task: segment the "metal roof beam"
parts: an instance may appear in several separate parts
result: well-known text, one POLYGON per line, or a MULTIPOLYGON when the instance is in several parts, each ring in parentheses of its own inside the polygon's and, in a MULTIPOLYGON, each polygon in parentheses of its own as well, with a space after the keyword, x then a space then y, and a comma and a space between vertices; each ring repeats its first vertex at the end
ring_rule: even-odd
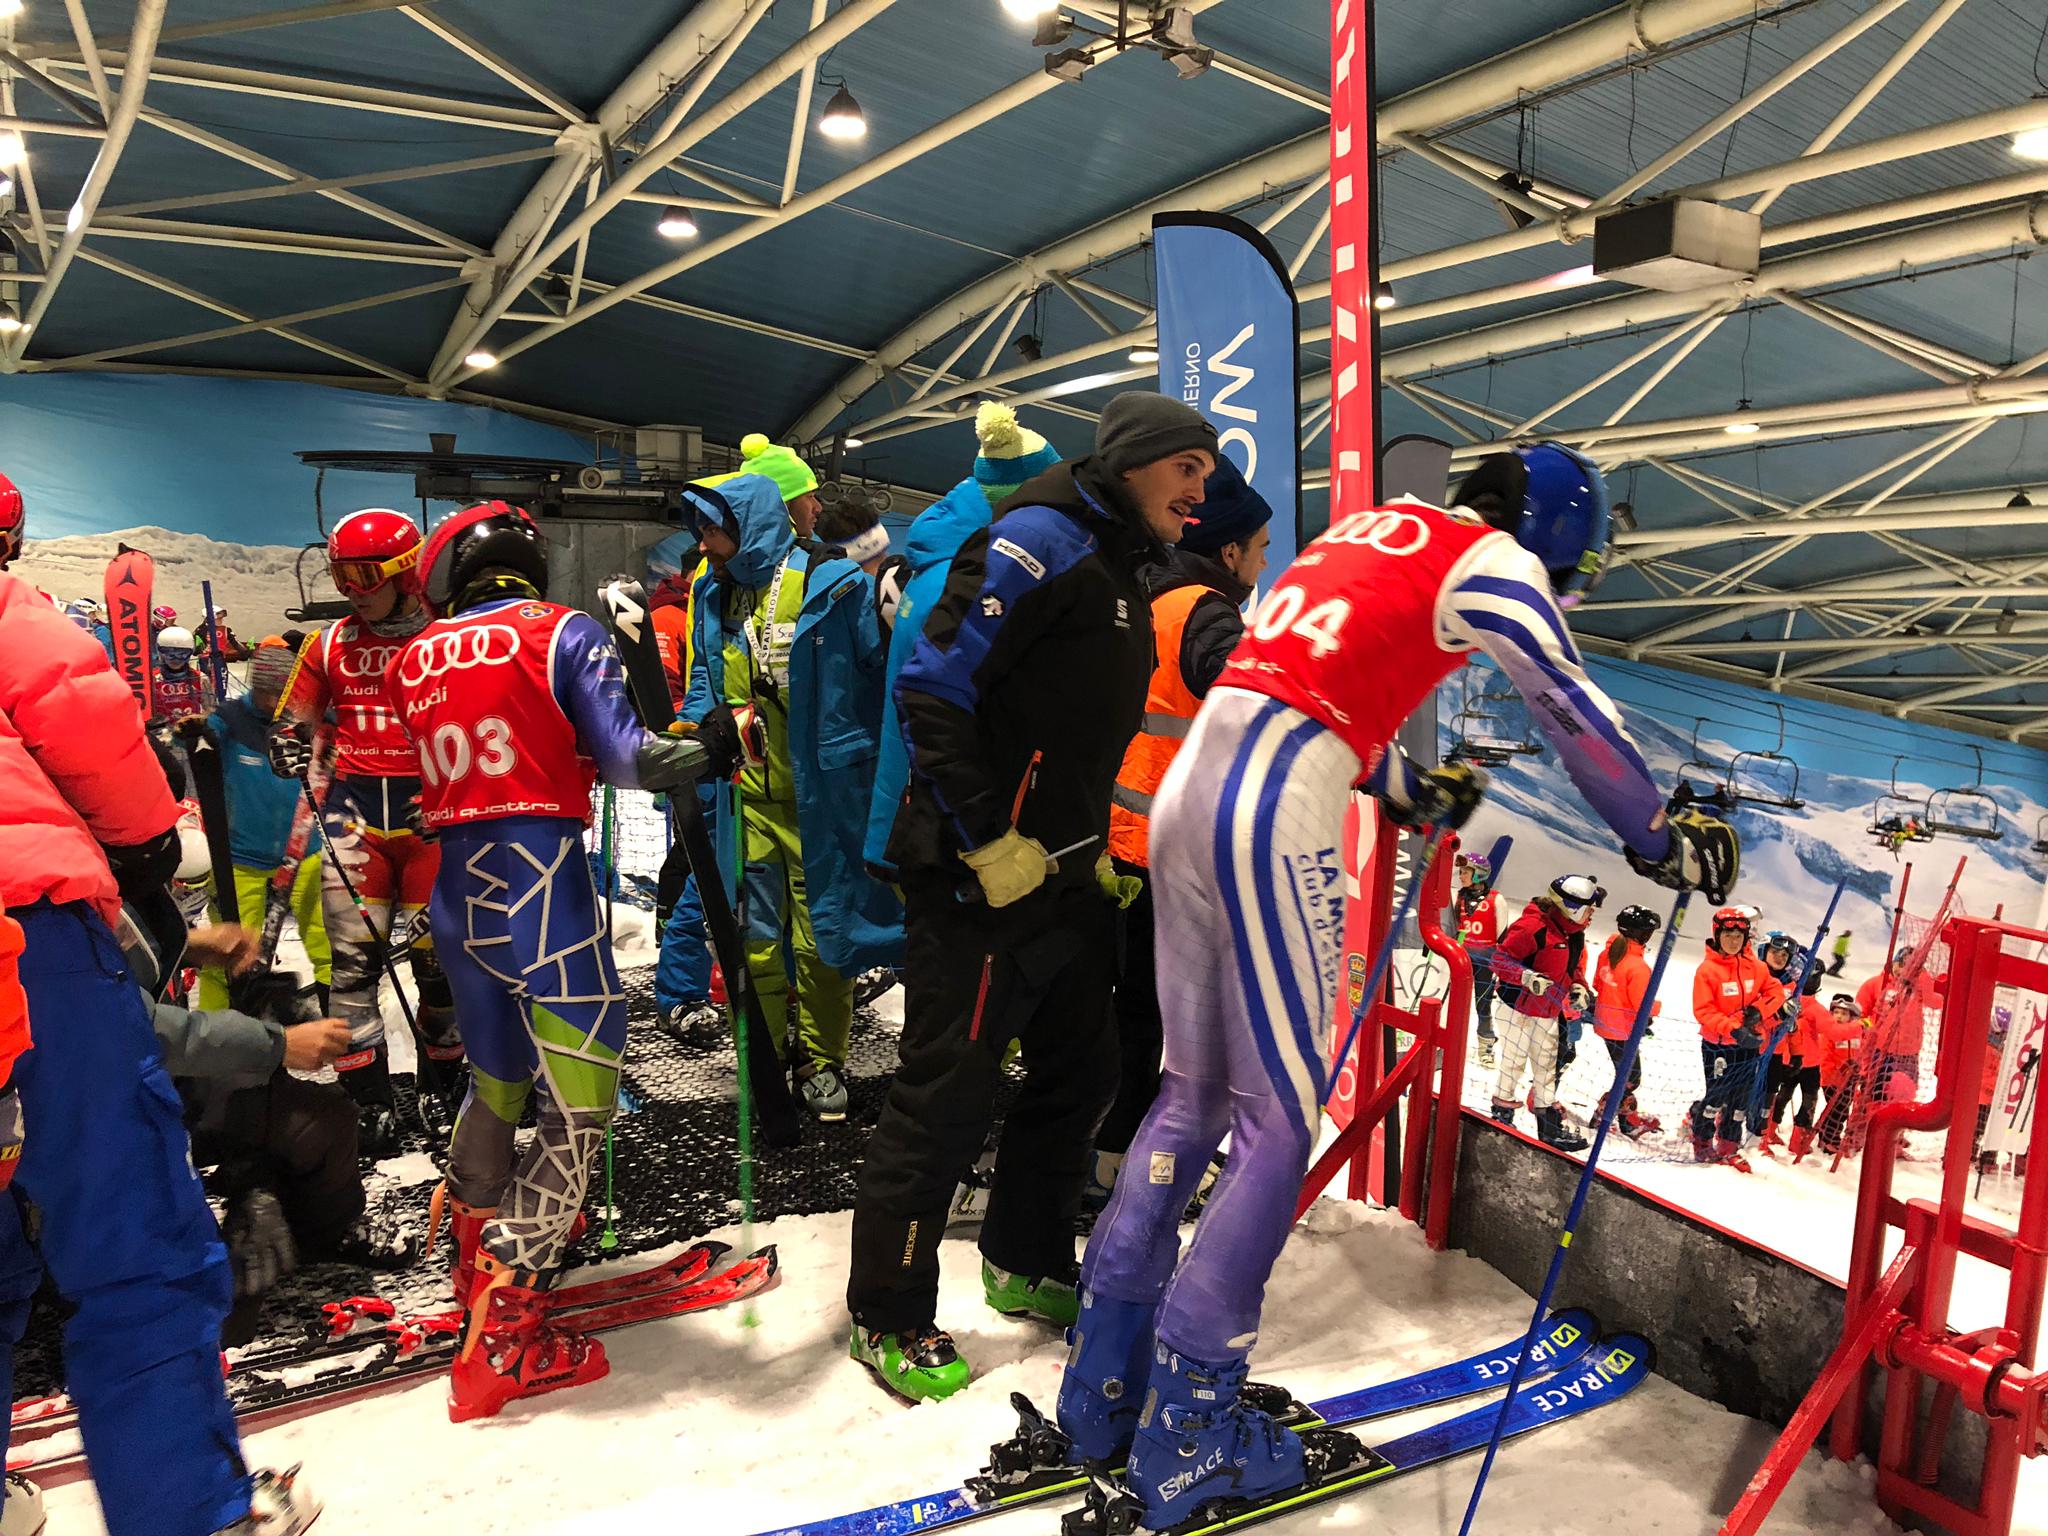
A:
POLYGON ((463 268, 470 258, 441 246, 222 224, 108 216, 96 221, 90 235, 95 242, 116 239, 154 243, 265 250, 277 253, 452 268, 463 268))
MULTIPOLYGON (((173 59, 156 59, 147 69, 151 77, 166 84, 295 101, 311 105, 444 122, 470 127, 549 136, 559 135, 566 123, 558 115, 443 94, 431 95, 355 85, 343 81, 173 59)), ((127 52, 105 52, 102 57, 107 74, 124 76, 130 66, 127 52)), ((52 58, 50 68, 82 72, 83 64, 52 58)))
POLYGON ((0 117, 0 131, 10 131, 22 134, 45 134, 50 136, 103 139, 107 136, 108 128, 104 125, 64 120, 40 119, 6 115, 0 117))
POLYGON ((566 124, 585 121, 584 114, 572 103, 484 44, 469 36, 444 18, 416 3, 400 7, 403 15, 471 60, 534 100, 566 124))
POLYGON ((9 339, 0 358, 0 370, 15 371, 77 255, 136 122, 148 82, 150 64, 169 0, 136 0, 133 51, 142 72, 124 80, 108 119, 107 131, 68 214, 63 235, 54 254, 44 263, 44 282, 39 285, 17 332, 9 339))
POLYGON ((107 206, 104 214, 115 216, 145 215, 195 208, 209 208, 339 190, 424 179, 519 164, 550 157, 556 152, 552 146, 538 146, 454 161, 321 178, 303 178, 281 184, 157 199, 107 206))
MULTIPOLYGON (((335 19, 399 8, 413 0, 325 0, 321 3, 162 28, 158 43, 175 43, 289 25, 309 21, 335 19)), ((25 57, 59 63, 79 61, 83 47, 52 42, 26 45, 22 51, 25 57)), ((132 39, 124 34, 85 39, 96 49, 129 47, 132 39)))

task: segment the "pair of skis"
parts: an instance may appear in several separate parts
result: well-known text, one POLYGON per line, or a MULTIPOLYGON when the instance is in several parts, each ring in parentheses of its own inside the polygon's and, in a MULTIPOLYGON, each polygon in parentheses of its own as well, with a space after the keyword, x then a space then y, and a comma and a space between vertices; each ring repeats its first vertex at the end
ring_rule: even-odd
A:
MULTIPOLYGON (((367 1395, 447 1368, 460 1344, 463 1324, 460 1308, 403 1319, 381 1298, 353 1298, 327 1307, 331 1337, 313 1346, 264 1350, 232 1362, 227 1371, 228 1394, 245 1432, 274 1417, 345 1396, 367 1395)), ((775 1285, 780 1265, 773 1245, 725 1264, 729 1245, 703 1241, 656 1265, 624 1275, 556 1288, 545 1300, 549 1318, 588 1335, 713 1308, 757 1295, 775 1285)), ((46 1476, 79 1460, 75 1444, 46 1453, 50 1440, 77 1427, 77 1408, 68 1397, 58 1394, 14 1404, 9 1470, 46 1476)))
MULTIPOLYGON (((958 1487, 770 1532, 763 1536, 908 1536, 1075 1495, 1088 1501, 1065 1518, 1067 1532, 1123 1536, 1133 1498, 1112 1476, 1071 1463, 1065 1437, 1017 1393, 1020 1431, 1012 1440, 991 1448, 990 1466, 958 1487)), ((1508 1435, 1524 1434, 1619 1399, 1649 1375, 1654 1357, 1649 1342, 1632 1333, 1602 1337, 1591 1313, 1574 1309, 1552 1314, 1532 1355, 1531 1372, 1510 1408, 1508 1435)), ((1175 1529, 1172 1536, 1201 1536, 1239 1528, 1345 1496, 1372 1483, 1484 1448, 1500 1415, 1498 1402, 1372 1448, 1364 1462, 1344 1467, 1324 1481, 1258 1500, 1216 1500, 1195 1520, 1175 1529)), ((1297 1430, 1344 1428, 1497 1390, 1507 1382, 1524 1342, 1520 1336, 1493 1349, 1402 1378, 1292 1409, 1280 1416, 1297 1430)))

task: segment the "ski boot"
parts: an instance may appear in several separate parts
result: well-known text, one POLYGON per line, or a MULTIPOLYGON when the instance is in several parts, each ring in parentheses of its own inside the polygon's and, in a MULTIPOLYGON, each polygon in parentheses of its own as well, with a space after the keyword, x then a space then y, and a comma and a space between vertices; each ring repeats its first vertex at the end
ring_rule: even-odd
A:
POLYGON ((467 1333, 451 1369, 447 1411, 452 1423, 494 1416, 509 1402, 599 1380, 608 1373, 608 1358, 597 1340, 547 1322, 545 1297, 531 1271, 514 1271, 488 1252, 477 1254, 467 1333))
POLYGON ((1136 1431, 1123 1488, 1097 1481, 1086 1505, 1063 1520, 1065 1536, 1119 1536, 1134 1530, 1165 1531, 1192 1518, 1213 1501, 1259 1501, 1363 1467, 1372 1456, 1357 1438, 1340 1430, 1312 1429, 1300 1434, 1276 1422, 1271 1415, 1240 1400, 1246 1372, 1242 1355, 1214 1365, 1193 1361, 1156 1342, 1144 1420, 1136 1431))
POLYGON ((340 1083, 358 1106, 358 1154, 374 1159, 394 1155, 402 1148, 386 1045, 380 1041, 373 1046, 343 1055, 334 1062, 340 1083))
MULTIPOLYGON (((322 1505, 299 1480, 300 1467, 295 1465, 280 1473, 261 1468, 252 1475, 250 1510, 246 1515, 218 1531, 215 1536, 299 1536, 313 1525, 322 1511, 322 1505)), ((13 1499, 11 1490, 8 1508, 12 1511, 13 1499)))
POLYGON ((945 1399, 964 1388, 971 1379, 970 1365, 959 1355, 951 1336, 933 1325, 897 1333, 864 1330, 857 1322, 852 1325, 849 1348, 850 1357, 868 1367, 893 1393, 914 1402, 945 1399))
POLYGON ((860 973, 854 980, 853 1000, 855 1008, 864 1008, 893 989, 898 983, 899 978, 895 969, 890 967, 876 967, 860 973))
POLYGON ((1033 1318, 1065 1329, 1075 1326, 1080 1315, 1076 1280, 1052 1276, 1028 1277, 1002 1270, 984 1258, 981 1267, 985 1298, 991 1309, 1008 1316, 1033 1318))
POLYGON ((9 1473, 5 1475, 5 1502, 0 1507, 0 1536, 42 1536, 46 1520, 41 1492, 37 1485, 21 1474, 9 1473))
POLYGON ((848 1092, 839 1070, 831 1063, 815 1063, 797 1071, 796 1082, 799 1097, 805 1109, 822 1124, 841 1123, 847 1118, 848 1092))
POLYGON ((991 1145, 984 1150, 955 1191, 947 1216, 947 1227, 977 1224, 985 1217, 990 1201, 996 1151, 991 1145))
POLYGON ((1068 1332, 1069 1351, 1057 1404, 1058 1425, 1070 1440, 1074 1457, 1084 1463, 1117 1464, 1127 1456, 1151 1371, 1153 1355, 1152 1330, 1156 1301, 1134 1302, 1083 1291, 1077 1319, 1068 1332))
POLYGON ((1767 1157, 1772 1155, 1773 1149, 1783 1145, 1779 1137, 1776 1122, 1766 1121, 1758 1137, 1757 1149, 1760 1154, 1767 1157))
POLYGON ((1199 1217, 1213 1193, 1227 1165, 1229 1154, 1219 1151, 1212 1155, 1183 1214, 1183 1221, 1192 1222, 1199 1217))
POLYGON ((475 1289, 482 1232, 486 1224, 497 1215, 497 1208, 473 1207, 453 1198, 444 1179, 436 1188, 430 1202, 428 1235, 424 1252, 432 1254, 444 1216, 450 1220, 455 1249, 451 1273, 451 1288, 457 1309, 466 1309, 475 1289))
POLYGON ((1538 1138, 1547 1145, 1567 1153, 1585 1150, 1589 1145, 1588 1141, 1565 1127, 1562 1108, 1554 1103, 1535 1111, 1538 1138))
POLYGON ((715 1043, 724 1023, 725 1015, 723 1010, 709 1001, 675 1004, 661 1019, 661 1029, 672 1038, 683 1045, 704 1046, 715 1043))
POLYGON ((1810 1128, 1795 1125, 1790 1136, 1788 1150, 1795 1165, 1811 1152, 1814 1144, 1813 1133, 1810 1128))
POLYGON ((1727 1165, 1741 1173, 1752 1173, 1752 1167, 1741 1153, 1739 1139, 1716 1137, 1712 1144, 1712 1161, 1727 1165))
POLYGON ((451 1136, 467 1092, 468 1073, 464 1048, 458 1043, 451 1046, 429 1046, 421 1044, 415 1081, 420 1118, 435 1139, 444 1145, 451 1136))
POLYGON ((1497 1099, 1491 1103, 1491 1116, 1494 1121, 1505 1126, 1513 1127, 1515 1123, 1516 1105, 1511 1102, 1504 1102, 1497 1099))

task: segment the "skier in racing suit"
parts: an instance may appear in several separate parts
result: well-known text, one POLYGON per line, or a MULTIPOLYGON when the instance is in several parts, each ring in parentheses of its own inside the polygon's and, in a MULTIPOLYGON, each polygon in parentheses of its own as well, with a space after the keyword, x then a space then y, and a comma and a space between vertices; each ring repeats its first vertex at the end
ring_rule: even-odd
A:
POLYGON ((438 849, 415 828, 420 782, 411 743, 383 694, 384 672, 404 642, 426 625, 427 613, 398 580, 418 558, 420 534, 408 517, 386 509, 364 509, 341 520, 328 538, 329 573, 355 612, 312 638, 286 687, 272 748, 273 767, 281 777, 300 778, 312 761, 304 734, 332 711, 336 734, 335 770, 321 811, 330 856, 322 862, 322 902, 331 949, 331 1007, 352 1028, 351 1050, 336 1063, 340 1080, 360 1108, 360 1148, 373 1157, 398 1150, 398 1134, 380 994, 388 954, 404 946, 419 994, 416 1022, 422 1112, 441 1130, 452 1124, 462 1094, 464 1053, 448 989, 423 914, 438 864, 438 849))
POLYGON ((1341 824, 1350 787, 1364 778, 1399 825, 1457 827, 1475 807, 1484 781, 1468 764, 1421 771, 1388 745, 1396 727, 1440 681, 1482 649, 1527 695, 1582 794, 1625 844, 1633 867, 1661 884, 1721 892, 1736 874, 1733 831, 1692 808, 1669 812, 1608 699, 1586 675, 1558 602, 1597 573, 1609 523, 1604 488, 1593 465, 1552 443, 1483 459, 1460 489, 1464 509, 1447 511, 1413 501, 1344 514, 1281 575, 1201 710, 1153 805, 1151 848, 1166 1056, 1161 1091, 1128 1156, 1149 1178, 1121 1178, 1084 1258, 1082 1303, 1059 1403, 1059 1423, 1083 1459, 1127 1458, 1137 1524, 1164 1531, 1221 1494, 1258 1499, 1357 1463, 1362 1448, 1338 1431, 1320 1431, 1308 1458, 1300 1435, 1239 1399, 1270 1272, 1289 1231, 1325 1095, 1342 920, 1341 824), (1179 1266, 1178 1219, 1224 1133, 1233 1151, 1179 1266))
POLYGON ((629 704, 617 651, 592 617, 540 599, 547 582, 546 542, 528 514, 496 501, 458 512, 433 533, 410 580, 437 619, 400 649, 386 675, 386 697, 415 745, 422 782, 421 821, 439 835, 443 855, 432 897, 433 922, 471 1056, 472 1084, 449 1147, 447 1182, 435 1205, 451 1204, 456 1239, 455 1296, 469 1311, 468 1333, 452 1373, 448 1411, 456 1422, 495 1414, 506 1402, 599 1378, 608 1367, 596 1341, 546 1324, 539 1292, 558 1266, 614 1107, 627 1023, 625 1000, 582 843, 594 780, 651 791, 687 791, 706 768, 706 747, 644 730, 629 704), (543 1089, 535 1135, 515 1166, 514 1132, 536 1083, 543 1089))

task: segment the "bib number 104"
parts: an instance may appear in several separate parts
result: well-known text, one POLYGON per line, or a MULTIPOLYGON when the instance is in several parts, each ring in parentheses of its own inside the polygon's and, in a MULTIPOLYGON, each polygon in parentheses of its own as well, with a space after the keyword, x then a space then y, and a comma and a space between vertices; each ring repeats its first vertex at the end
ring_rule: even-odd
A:
POLYGON ((509 725, 501 718, 492 716, 475 721, 473 730, 458 722, 444 723, 423 742, 418 757, 423 777, 429 785, 451 784, 464 778, 474 769, 494 778, 505 775, 515 767, 518 759, 511 745, 509 725))
POLYGON ((1341 599, 1329 599, 1307 608, 1307 596, 1299 586, 1284 585, 1274 589, 1260 606, 1250 626, 1253 635, 1259 640, 1270 642, 1289 632, 1307 642, 1312 656, 1319 659, 1334 653, 1341 646, 1341 631, 1352 611, 1351 602, 1341 599))

